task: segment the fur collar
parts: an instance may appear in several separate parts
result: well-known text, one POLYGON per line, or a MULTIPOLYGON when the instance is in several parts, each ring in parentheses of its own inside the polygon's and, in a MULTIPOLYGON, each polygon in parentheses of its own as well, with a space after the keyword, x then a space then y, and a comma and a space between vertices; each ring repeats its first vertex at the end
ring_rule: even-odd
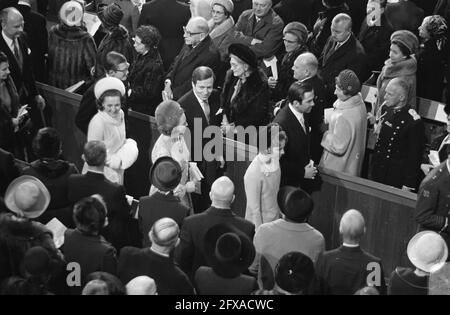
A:
POLYGON ((52 32, 57 36, 69 41, 75 41, 86 38, 90 37, 90 34, 81 27, 77 26, 75 26, 71 27, 64 24, 59 24, 52 27, 51 32, 52 32))
POLYGON ((214 27, 214 23, 212 19, 208 21, 211 31, 209 34, 212 39, 214 39, 223 35, 227 33, 230 29, 234 27, 234 21, 232 17, 230 15, 230 17, 219 25, 214 27))
POLYGON ((393 78, 403 76, 408 76, 415 75, 417 68, 417 63, 416 59, 413 55, 411 58, 405 59, 394 63, 390 59, 386 60, 385 65, 383 69, 382 74, 384 78, 393 78))
POLYGON ((361 93, 359 93, 351 97, 345 101, 336 100, 336 101, 333 106, 336 110, 340 110, 349 109, 351 108, 363 106, 364 104, 361 93))

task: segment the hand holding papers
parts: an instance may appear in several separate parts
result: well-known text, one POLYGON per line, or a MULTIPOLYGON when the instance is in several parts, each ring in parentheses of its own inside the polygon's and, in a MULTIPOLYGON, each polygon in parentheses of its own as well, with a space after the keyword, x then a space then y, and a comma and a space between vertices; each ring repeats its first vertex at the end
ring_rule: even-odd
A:
POLYGON ((56 218, 54 218, 46 224, 46 226, 53 234, 53 239, 56 247, 59 248, 64 244, 64 237, 65 231, 68 229, 56 218))
POLYGON ((272 76, 274 80, 278 80, 278 74, 277 63, 277 59, 274 55, 271 59, 263 59, 263 61, 266 66, 266 67, 270 67, 272 72, 272 76))

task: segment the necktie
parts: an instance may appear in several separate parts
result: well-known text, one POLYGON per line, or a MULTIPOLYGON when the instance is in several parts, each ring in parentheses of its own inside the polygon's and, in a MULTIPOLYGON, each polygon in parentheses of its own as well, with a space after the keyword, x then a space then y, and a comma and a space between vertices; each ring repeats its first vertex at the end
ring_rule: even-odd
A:
POLYGON ((304 116, 301 116, 300 119, 300 123, 303 129, 303 130, 305 133, 306 135, 306 129, 305 125, 304 116))
POLYGON ((23 65, 23 63, 22 56, 18 47, 17 39, 13 41, 13 52, 18 63, 20 68, 22 69, 23 65))
POLYGON ((203 110, 207 121, 209 124, 210 118, 210 107, 208 101, 203 101, 203 110))

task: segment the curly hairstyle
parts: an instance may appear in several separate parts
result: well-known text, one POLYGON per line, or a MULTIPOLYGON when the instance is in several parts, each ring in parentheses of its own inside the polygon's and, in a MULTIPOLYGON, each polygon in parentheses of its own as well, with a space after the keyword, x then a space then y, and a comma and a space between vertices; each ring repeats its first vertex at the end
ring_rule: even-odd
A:
POLYGON ((78 203, 75 204, 73 211, 73 218, 76 224, 77 228, 88 234, 93 235, 97 235, 102 229, 105 224, 107 215, 107 209, 105 203, 100 195, 95 195, 81 199, 78 203))
POLYGON ((158 130, 163 134, 170 137, 172 131, 179 123, 181 117, 184 113, 184 111, 179 104, 175 101, 164 101, 159 104, 155 111, 155 116, 158 130))
POLYGON ((142 42, 151 53, 155 53, 157 50, 161 37, 160 33, 156 27, 148 25, 141 25, 136 31, 136 32, 135 36, 140 38, 142 42))

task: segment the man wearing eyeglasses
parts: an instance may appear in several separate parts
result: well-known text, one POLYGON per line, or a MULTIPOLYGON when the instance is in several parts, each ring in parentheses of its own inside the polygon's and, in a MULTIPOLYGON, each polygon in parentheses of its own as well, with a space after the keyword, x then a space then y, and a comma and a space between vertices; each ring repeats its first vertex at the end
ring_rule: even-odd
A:
POLYGON ((166 77, 165 83, 165 87, 163 91, 163 98, 177 100, 191 89, 191 77, 194 70, 200 66, 205 66, 210 67, 216 74, 219 70, 220 66, 220 54, 217 48, 208 34, 210 30, 208 23, 203 17, 195 17, 190 19, 187 25, 183 28, 184 32, 184 38, 185 44, 172 65, 166 77))
POLYGON ((253 0, 253 8, 242 13, 236 25, 236 30, 237 42, 248 45, 254 51, 258 58, 270 58, 276 54, 280 49, 282 45, 282 42, 284 23, 280 17, 272 9, 272 0, 253 0))

